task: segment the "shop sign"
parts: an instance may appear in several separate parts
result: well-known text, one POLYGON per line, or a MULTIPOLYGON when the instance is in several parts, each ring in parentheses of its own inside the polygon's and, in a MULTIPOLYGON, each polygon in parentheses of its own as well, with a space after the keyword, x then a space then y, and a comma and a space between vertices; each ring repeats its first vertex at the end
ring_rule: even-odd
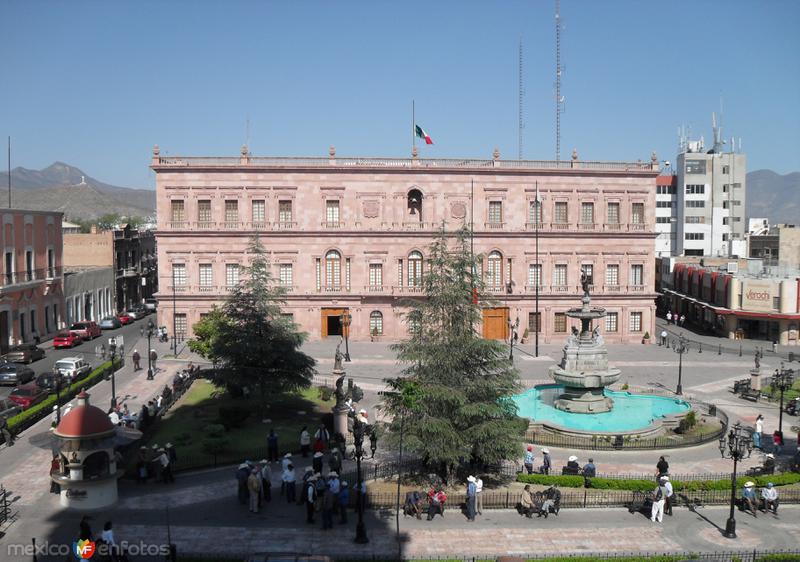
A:
POLYGON ((88 493, 84 490, 74 489, 69 488, 66 492, 66 496, 71 499, 80 500, 86 499, 88 493))
POLYGON ((742 310, 771 312, 774 311, 773 304, 773 289, 777 287, 771 283, 748 281, 742 283, 742 310))

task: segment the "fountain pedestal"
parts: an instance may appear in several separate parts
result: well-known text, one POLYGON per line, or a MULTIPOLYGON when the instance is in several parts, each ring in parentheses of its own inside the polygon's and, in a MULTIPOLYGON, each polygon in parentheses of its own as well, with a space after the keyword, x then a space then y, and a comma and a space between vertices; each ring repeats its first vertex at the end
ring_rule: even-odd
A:
POLYGON ((573 329, 573 333, 569 338, 563 350, 563 357, 560 364, 550 368, 550 374, 558 384, 564 385, 564 392, 555 400, 554 405, 558 409, 574 413, 599 413, 611 411, 614 401, 604 395, 604 388, 616 382, 620 376, 620 370, 608 366, 607 351, 603 339, 598 330, 592 330, 591 321, 605 317, 605 309, 590 306, 590 298, 587 290, 582 300, 582 307, 568 310, 565 315, 581 320, 581 330, 573 329))

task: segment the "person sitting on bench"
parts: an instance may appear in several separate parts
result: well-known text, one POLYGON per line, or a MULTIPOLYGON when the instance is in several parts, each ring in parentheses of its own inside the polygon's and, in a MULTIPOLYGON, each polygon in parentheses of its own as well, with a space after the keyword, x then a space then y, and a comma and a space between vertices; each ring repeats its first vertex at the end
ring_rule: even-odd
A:
POLYGON ((778 500, 778 493, 772 482, 769 482, 766 487, 762 489, 761 496, 764 510, 768 512, 772 510, 773 514, 777 516, 778 500))
POLYGON ((568 462, 566 466, 562 469, 562 474, 576 475, 580 474, 580 465, 578 464, 578 460, 577 456, 573 455, 568 458, 568 462))
POLYGON ((422 500, 420 492, 416 491, 406 493, 404 508, 404 514, 408 516, 414 516, 419 519, 421 519, 422 510, 422 506, 421 504, 422 500))
POLYGON ((530 485, 526 484, 520 495, 520 498, 518 506, 518 512, 526 517, 531 518, 534 511, 534 506, 533 499, 532 495, 530 491, 530 485))
POLYGON ((757 504, 756 500, 754 483, 751 480, 745 483, 742 493, 742 507, 745 509, 750 509, 754 517, 757 517, 757 504))

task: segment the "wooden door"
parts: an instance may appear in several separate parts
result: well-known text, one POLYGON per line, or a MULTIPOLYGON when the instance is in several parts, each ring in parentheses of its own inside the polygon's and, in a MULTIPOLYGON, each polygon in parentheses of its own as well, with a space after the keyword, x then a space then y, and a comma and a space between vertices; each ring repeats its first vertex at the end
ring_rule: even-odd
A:
POLYGON ((329 323, 328 318, 333 316, 338 317, 344 313, 346 309, 340 308, 322 308, 321 311, 321 337, 324 338, 330 335, 343 335, 343 332, 339 334, 330 334, 328 329, 329 323))
POLYGON ((508 338, 508 324, 509 312, 508 308, 485 308, 483 311, 483 337, 489 339, 504 340, 508 338))

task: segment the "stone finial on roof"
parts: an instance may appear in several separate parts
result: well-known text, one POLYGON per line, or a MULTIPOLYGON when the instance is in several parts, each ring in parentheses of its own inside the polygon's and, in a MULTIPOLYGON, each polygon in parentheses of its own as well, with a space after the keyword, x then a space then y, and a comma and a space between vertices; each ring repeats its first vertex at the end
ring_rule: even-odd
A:
POLYGON ((155 144, 152 151, 154 157, 158 157, 160 154, 160 150, 159 145, 155 144))
POLYGON ((329 150, 329 154, 330 158, 335 158, 336 154, 336 150, 334 145, 330 145, 329 150))
POLYGON ((417 158, 418 156, 418 148, 415 146, 413 146, 412 149, 412 158, 417 158))
POLYGON ((495 146, 493 153, 493 158, 494 160, 498 160, 500 157, 500 152, 498 148, 496 147, 495 146))
POLYGON ((576 148, 573 148, 572 154, 571 157, 573 161, 577 161, 578 159, 578 153, 576 148))
POLYGON ((651 156, 651 161, 653 164, 657 164, 658 163, 658 159, 656 151, 652 151, 651 156))
POLYGON ((243 144, 240 150, 242 156, 247 156, 249 152, 248 148, 246 144, 243 144))

